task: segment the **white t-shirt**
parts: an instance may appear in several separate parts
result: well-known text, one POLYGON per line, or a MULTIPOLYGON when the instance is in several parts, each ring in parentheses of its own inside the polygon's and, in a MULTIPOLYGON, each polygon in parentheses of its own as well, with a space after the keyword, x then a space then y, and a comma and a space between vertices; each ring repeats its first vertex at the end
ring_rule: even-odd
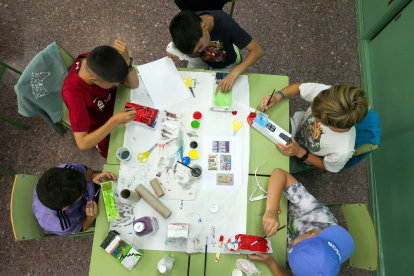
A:
MULTIPOLYGON (((309 107, 300 121, 300 124, 295 134, 295 139, 299 145, 309 150, 313 154, 317 156, 324 157, 323 160, 326 170, 332 172, 339 172, 353 155, 356 137, 355 127, 352 127, 348 132, 336 132, 332 130, 327 126, 322 125, 319 121, 314 118, 311 113, 311 107, 309 107)), ((330 88, 331 86, 315 83, 304 83, 299 86, 301 98, 311 103, 315 97, 322 91, 330 88)))

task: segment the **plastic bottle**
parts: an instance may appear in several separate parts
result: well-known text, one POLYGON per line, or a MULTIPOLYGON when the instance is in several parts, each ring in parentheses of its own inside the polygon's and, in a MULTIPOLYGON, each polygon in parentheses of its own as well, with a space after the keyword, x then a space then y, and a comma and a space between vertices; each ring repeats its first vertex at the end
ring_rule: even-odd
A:
POLYGON ((159 228, 158 223, 156 218, 152 217, 146 217, 148 216, 137 219, 133 223, 133 227, 135 232, 137 236, 144 236, 148 234, 157 232, 159 228))
POLYGON ((174 265, 174 258, 172 258, 167 254, 159 261, 157 267, 160 273, 167 274, 171 271, 174 265))

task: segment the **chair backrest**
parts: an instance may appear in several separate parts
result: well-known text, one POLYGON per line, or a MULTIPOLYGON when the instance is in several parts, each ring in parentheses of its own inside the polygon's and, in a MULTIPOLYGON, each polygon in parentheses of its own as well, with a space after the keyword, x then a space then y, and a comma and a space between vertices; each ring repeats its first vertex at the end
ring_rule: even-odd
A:
POLYGON ((355 249, 349 260, 349 265, 357 268, 374 271, 377 270, 378 264, 378 241, 376 232, 373 221, 370 215, 368 208, 363 202, 359 204, 346 204, 341 206, 347 224, 348 230, 354 241, 355 249))
MULTIPOLYGON (((74 58, 65 50, 58 44, 57 45, 58 47, 65 64, 68 69, 67 71, 69 72, 74 61, 74 58)), ((62 101, 63 114, 62 117, 61 123, 67 128, 71 129, 71 127, 69 119, 69 111, 64 101, 62 101)))
POLYGON ((44 230, 42 229, 32 211, 32 205, 33 191, 40 176, 36 176, 21 174, 16 175, 12 191, 10 209, 13 232, 16 240, 25 240, 41 238, 45 236, 44 230))

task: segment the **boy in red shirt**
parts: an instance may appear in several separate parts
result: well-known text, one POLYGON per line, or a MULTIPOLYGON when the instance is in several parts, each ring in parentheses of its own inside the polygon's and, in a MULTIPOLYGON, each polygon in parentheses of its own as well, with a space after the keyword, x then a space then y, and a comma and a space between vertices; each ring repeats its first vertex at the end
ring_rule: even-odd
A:
POLYGON ((87 151, 95 147, 104 158, 107 158, 109 143, 109 134, 117 125, 128 123, 136 117, 135 109, 123 110, 113 115, 114 106, 117 87, 120 83, 132 88, 137 88, 139 84, 137 73, 134 69, 134 61, 129 56, 126 44, 119 38, 114 42, 113 47, 107 46, 98 46, 89 53, 81 54, 76 58, 70 71, 63 84, 62 95, 65 102, 69 110, 69 118, 72 129, 78 147, 83 151, 87 151))

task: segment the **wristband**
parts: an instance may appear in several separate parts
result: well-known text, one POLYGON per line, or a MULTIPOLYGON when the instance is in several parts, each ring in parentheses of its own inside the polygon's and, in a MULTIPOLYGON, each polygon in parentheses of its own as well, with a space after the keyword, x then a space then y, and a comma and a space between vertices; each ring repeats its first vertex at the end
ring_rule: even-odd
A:
POLYGON ((276 93, 282 96, 282 100, 284 98, 284 94, 281 92, 280 91, 276 92, 276 93))
POLYGON ((301 162, 302 160, 303 162, 307 159, 309 155, 309 151, 307 149, 305 155, 301 158, 301 162))
POLYGON ((93 171, 92 176, 92 180, 94 178, 93 175, 93 174, 98 173, 102 173, 102 171, 93 171))

